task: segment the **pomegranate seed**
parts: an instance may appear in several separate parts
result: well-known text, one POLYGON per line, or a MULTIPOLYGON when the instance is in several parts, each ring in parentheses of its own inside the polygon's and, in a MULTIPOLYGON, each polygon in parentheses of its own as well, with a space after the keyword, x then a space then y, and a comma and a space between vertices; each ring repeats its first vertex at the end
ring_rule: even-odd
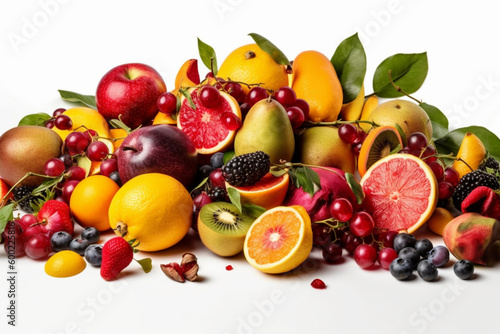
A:
POLYGON ((227 265, 226 268, 227 271, 229 271, 233 270, 233 267, 231 265, 227 265))
POLYGON ((316 289, 326 289, 326 284, 320 279, 315 279, 311 282, 311 286, 316 289))

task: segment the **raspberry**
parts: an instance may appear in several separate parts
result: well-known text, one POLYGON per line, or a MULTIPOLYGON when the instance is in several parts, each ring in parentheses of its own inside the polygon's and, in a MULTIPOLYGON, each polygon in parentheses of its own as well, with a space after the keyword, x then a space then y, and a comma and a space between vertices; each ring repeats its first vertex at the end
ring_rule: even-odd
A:
POLYGON ((15 200, 19 205, 21 209, 28 213, 33 213, 34 210, 31 204, 36 205, 38 201, 43 200, 43 197, 39 196, 32 196, 31 194, 34 189, 33 187, 25 186, 19 186, 14 188, 12 192, 15 200))
POLYGON ((494 190, 496 190, 500 188, 499 182, 496 176, 485 172, 481 170, 476 170, 463 176, 456 188, 452 196, 453 203, 456 209, 460 210, 462 202, 474 189, 480 186, 485 186, 494 190))
POLYGON ((235 157, 222 167, 222 173, 225 180, 231 185, 236 187, 240 187, 253 185, 269 172, 270 166, 270 159, 269 155, 261 151, 257 151, 255 152, 246 154, 235 157))

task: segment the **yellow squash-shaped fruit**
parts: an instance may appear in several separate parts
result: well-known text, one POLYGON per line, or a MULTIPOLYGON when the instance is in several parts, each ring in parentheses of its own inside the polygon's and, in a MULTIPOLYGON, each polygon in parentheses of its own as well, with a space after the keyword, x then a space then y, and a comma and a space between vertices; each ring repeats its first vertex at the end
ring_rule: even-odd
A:
POLYGON ((459 150, 457 154, 457 158, 454 162, 453 167, 459 173, 460 179, 466 174, 475 170, 479 167, 480 163, 485 159, 486 149, 484 145, 480 139, 475 135, 473 133, 467 132, 462 140, 459 150), (458 160, 459 158, 462 160, 458 160))
POLYGON ((362 112, 365 99, 364 93, 365 93, 363 84, 358 95, 354 100, 348 103, 342 105, 341 111, 340 113, 342 120, 347 121, 352 121, 359 120, 362 112))
POLYGON ((332 64, 328 58, 321 53, 316 51, 304 51, 297 56, 293 63, 293 71, 292 88, 296 93, 298 98, 304 99, 309 103, 310 109, 308 118, 313 122, 328 121, 336 121, 342 108, 343 96, 342 87, 332 64))

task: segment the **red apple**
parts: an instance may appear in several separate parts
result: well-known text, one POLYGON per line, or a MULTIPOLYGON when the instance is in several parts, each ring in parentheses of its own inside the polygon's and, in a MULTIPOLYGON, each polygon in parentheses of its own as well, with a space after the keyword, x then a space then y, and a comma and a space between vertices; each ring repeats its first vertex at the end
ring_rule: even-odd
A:
POLYGON ((159 96, 166 92, 166 86, 162 78, 158 72, 148 65, 137 63, 130 63, 115 67, 105 74, 100 81, 97 87, 96 94, 96 105, 99 112, 107 119, 117 119, 120 117, 123 122, 132 129, 136 128, 140 125, 149 125, 158 111, 156 103, 159 96))
POLYGON ((118 170, 121 181, 124 183, 136 176, 147 173, 160 173, 170 175, 179 181, 188 189, 194 179, 197 169, 197 154, 195 146, 189 137, 181 130, 174 126, 162 124, 143 127, 132 132, 125 138, 116 154, 118 163, 118 170))

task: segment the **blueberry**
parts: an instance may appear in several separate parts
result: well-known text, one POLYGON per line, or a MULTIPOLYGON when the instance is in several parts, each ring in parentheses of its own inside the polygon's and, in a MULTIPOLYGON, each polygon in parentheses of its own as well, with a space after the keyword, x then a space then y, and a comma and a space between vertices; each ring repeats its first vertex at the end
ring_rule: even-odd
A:
POLYGON ((416 242, 416 238, 412 235, 407 233, 401 233, 397 235, 396 235, 393 242, 393 247, 399 254, 399 251, 406 247, 414 247, 416 242))
POLYGON ((419 263, 417 268, 417 272, 420 277, 426 281, 431 281, 435 280, 438 274, 438 271, 435 265, 428 260, 424 260, 419 263))
POLYGON ((407 279, 412 275, 413 269, 413 264, 407 259, 399 258, 397 258, 392 261, 390 265, 389 270, 392 276, 399 280, 403 280, 407 279))
POLYGON ((88 227, 84 229, 81 234, 82 239, 84 239, 88 240, 90 244, 98 242, 100 236, 100 232, 94 227, 88 227))
POLYGON ((466 280, 472 277, 472 276, 474 272, 474 266, 472 262, 467 260, 462 259, 455 263, 453 268, 456 275, 457 276, 461 279, 466 280))
POLYGON ((60 231, 53 234, 50 241, 51 243, 52 251, 53 249, 56 253, 57 252, 70 249, 70 244, 72 240, 72 235, 67 232, 63 231, 60 231))
POLYGON ((102 262, 102 245, 94 244, 93 245, 89 245, 86 249, 84 254, 86 259, 88 263, 95 267, 100 267, 102 262))
POLYGON ((112 171, 114 172, 110 173, 109 178, 113 180, 117 185, 121 187, 122 186, 122 182, 118 171, 112 171))
POLYGON ((70 243, 70 250, 71 250, 77 253, 82 256, 84 256, 86 248, 90 245, 89 241, 85 239, 73 239, 70 243))
POLYGON ((412 247, 405 247, 398 253, 398 257, 401 258, 409 260, 412 264, 414 268, 417 266, 420 260, 420 255, 416 249, 412 247))
POLYGON ((199 173, 201 180, 202 180, 210 175, 210 174, 213 170, 213 168, 209 165, 201 165, 203 166, 199 167, 199 173))
POLYGON ((434 247, 429 253, 428 257, 429 261, 433 263, 437 268, 439 268, 443 266, 449 261, 449 257, 450 255, 449 250, 444 246, 441 245, 434 247))
POLYGON ((217 152, 213 154, 210 159, 210 165, 212 168, 213 169, 221 168, 223 166, 224 162, 223 163, 224 153, 222 152, 217 152))
POLYGON ((428 239, 418 239, 415 244, 415 248, 422 257, 426 257, 431 250, 432 250, 433 246, 432 242, 428 239))

